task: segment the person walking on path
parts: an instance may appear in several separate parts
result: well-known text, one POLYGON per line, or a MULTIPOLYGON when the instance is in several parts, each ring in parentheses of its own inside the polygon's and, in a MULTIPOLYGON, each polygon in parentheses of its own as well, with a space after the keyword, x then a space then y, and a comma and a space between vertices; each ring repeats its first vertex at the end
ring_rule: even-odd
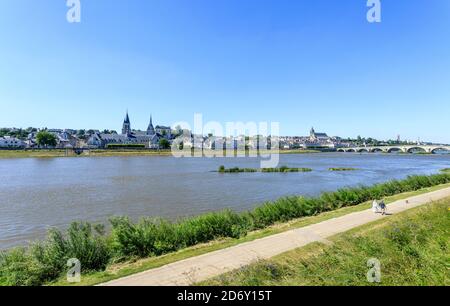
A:
POLYGON ((386 205, 384 201, 385 200, 382 200, 379 206, 380 206, 381 211, 382 215, 386 215, 386 205))
POLYGON ((380 211, 380 207, 376 199, 375 199, 372 204, 372 209, 374 213, 379 213, 380 211))

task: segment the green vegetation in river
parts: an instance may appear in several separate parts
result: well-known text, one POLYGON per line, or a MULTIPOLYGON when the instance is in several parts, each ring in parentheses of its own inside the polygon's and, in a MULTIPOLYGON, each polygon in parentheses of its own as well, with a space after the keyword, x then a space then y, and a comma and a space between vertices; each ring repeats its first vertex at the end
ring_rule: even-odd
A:
POLYGON ((260 169, 254 168, 240 168, 236 167, 232 168, 225 168, 225 166, 220 166, 218 170, 219 173, 254 173, 258 172, 269 173, 279 173, 300 172, 310 172, 313 170, 309 168, 290 168, 286 166, 284 166, 277 168, 264 168, 260 169))

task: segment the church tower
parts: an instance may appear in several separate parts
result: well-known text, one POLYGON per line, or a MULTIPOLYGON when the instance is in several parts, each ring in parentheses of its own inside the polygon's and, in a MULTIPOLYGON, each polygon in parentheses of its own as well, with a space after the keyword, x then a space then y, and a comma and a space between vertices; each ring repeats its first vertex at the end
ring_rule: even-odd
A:
POLYGON ((125 135, 131 135, 131 126, 129 116, 127 110, 126 116, 123 123, 122 134, 125 135))
POLYGON ((316 140, 316 134, 313 126, 310 131, 310 140, 312 141, 316 140))
POLYGON ((147 129, 147 135, 151 136, 156 134, 155 131, 154 127, 152 123, 152 116, 150 116, 150 121, 149 125, 147 129))

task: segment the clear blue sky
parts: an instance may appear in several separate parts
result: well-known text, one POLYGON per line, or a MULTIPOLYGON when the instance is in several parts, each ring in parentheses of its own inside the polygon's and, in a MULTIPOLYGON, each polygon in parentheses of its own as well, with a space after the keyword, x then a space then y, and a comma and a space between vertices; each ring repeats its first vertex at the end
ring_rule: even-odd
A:
POLYGON ((145 129, 151 112, 156 124, 170 125, 177 121, 192 121, 194 112, 204 113, 204 120, 227 121, 279 121, 283 135, 306 135, 312 125, 318 130, 345 137, 368 136, 379 138, 395 138, 398 133, 405 139, 418 139, 450 143, 450 0, 382 0, 382 23, 370 25, 366 20, 366 0, 93 0, 82 0, 82 21, 79 25, 66 22, 66 0, 1 0, 0 7, 0 126, 26 127, 120 129, 125 110, 129 109, 133 128, 145 129))

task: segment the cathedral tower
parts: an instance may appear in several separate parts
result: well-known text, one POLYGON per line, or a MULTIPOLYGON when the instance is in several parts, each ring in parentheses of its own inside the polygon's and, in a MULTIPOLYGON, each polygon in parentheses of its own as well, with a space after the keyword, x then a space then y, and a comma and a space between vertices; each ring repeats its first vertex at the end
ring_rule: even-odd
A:
POLYGON ((147 129, 147 135, 151 136, 155 134, 156 134, 155 131, 154 127, 152 123, 152 116, 150 116, 150 121, 149 125, 147 129))
POLYGON ((125 135, 131 135, 131 126, 129 116, 127 110, 126 116, 123 123, 122 134, 125 135))

